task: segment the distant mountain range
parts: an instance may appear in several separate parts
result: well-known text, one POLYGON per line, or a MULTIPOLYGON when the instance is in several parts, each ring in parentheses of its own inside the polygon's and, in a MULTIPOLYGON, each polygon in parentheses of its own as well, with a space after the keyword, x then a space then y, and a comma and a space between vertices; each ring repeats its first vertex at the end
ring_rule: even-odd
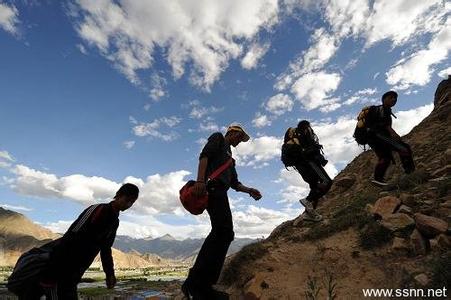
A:
MULTIPOLYGON (((149 238, 137 239, 126 236, 117 236, 114 244, 113 255, 116 266, 122 268, 134 268, 185 263, 189 264, 193 261, 199 251, 204 239, 193 239, 177 240, 168 234, 158 238, 149 238)), ((40 246, 51 240, 61 237, 61 235, 53 232, 48 229, 33 222, 23 215, 14 211, 8 210, 0 207, 0 266, 13 266, 22 253, 34 247, 40 246)), ((229 250, 229 254, 233 254, 246 245, 255 241, 251 239, 238 239, 234 240, 229 250)), ((99 265, 98 259, 92 264, 95 266, 99 265)))
MULTIPOLYGON (((161 237, 153 239, 149 238, 141 239, 136 239, 126 236, 117 236, 114 245, 114 247, 124 252, 135 251, 142 253, 152 253, 167 259, 175 259, 183 261, 191 261, 196 256, 202 245, 204 239, 192 239, 178 240, 167 234, 161 237)), ((256 240, 245 238, 235 238, 230 247, 228 253, 230 255, 240 250, 242 247, 255 241, 256 240)))

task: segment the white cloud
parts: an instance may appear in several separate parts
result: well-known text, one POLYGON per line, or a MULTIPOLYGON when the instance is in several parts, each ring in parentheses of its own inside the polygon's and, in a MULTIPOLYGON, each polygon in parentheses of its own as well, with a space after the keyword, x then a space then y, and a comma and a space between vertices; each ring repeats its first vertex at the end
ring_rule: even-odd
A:
POLYGON ((434 72, 433 66, 446 59, 451 49, 451 21, 449 21, 442 28, 432 39, 427 48, 420 50, 416 52, 406 59, 404 58, 397 62, 386 74, 387 78, 386 80, 389 85, 397 85, 396 88, 404 90, 414 85, 424 86, 430 81, 432 73, 434 72))
POLYGON ((376 100, 372 97, 368 97, 373 95, 377 92, 377 88, 365 88, 367 89, 360 90, 356 92, 350 97, 345 101, 342 103, 345 105, 351 105, 357 102, 360 104, 367 104, 375 101, 373 100, 376 100))
POLYGON ((135 141, 126 141, 123 143, 126 148, 128 149, 132 149, 134 147, 135 143, 135 141))
POLYGON ((280 150, 282 143, 282 139, 272 136, 263 136, 258 138, 252 139, 245 143, 240 143, 237 147, 233 149, 234 157, 236 160, 238 165, 248 166, 252 166, 257 168, 262 166, 262 164, 275 158, 276 157, 280 157, 280 150))
POLYGON ((77 48, 82 54, 87 55, 88 53, 85 47, 81 44, 77 44, 76 46, 77 48))
POLYGON ((420 34, 433 31, 438 19, 442 17, 443 9, 441 0, 417 1, 402 0, 400 1, 382 0, 374 1, 373 10, 367 21, 364 35, 365 35, 367 47, 375 43, 385 39, 391 40, 396 47, 408 41, 413 37, 420 34))
POLYGON ((172 141, 178 138, 178 134, 173 130, 168 132, 162 133, 161 131, 161 127, 164 126, 168 128, 173 128, 181 122, 181 118, 174 116, 169 117, 163 117, 159 119, 155 119, 155 120, 149 123, 138 123, 132 116, 130 119, 131 123, 135 125, 132 130, 135 135, 141 137, 149 136, 151 137, 160 139, 167 142, 172 141))
POLYGON ((201 122, 199 125, 199 130, 202 132, 207 132, 211 133, 216 132, 220 130, 219 126, 215 123, 210 121, 204 121, 206 122, 201 122))
POLYGON ((226 68, 230 60, 238 58, 242 53, 243 46, 252 42, 261 29, 272 27, 277 21, 278 7, 278 0, 220 1, 166 1, 162 0, 150 1, 133 1, 129 0, 113 1, 101 1, 77 0, 82 20, 76 20, 77 30, 81 38, 93 45, 123 73, 134 83, 138 83, 137 70, 151 68, 155 48, 162 48, 166 53, 165 57, 172 68, 173 75, 178 78, 184 74, 187 64, 192 63, 190 78, 192 83, 208 90, 226 68))
POLYGON ((32 209, 27 207, 21 206, 12 205, 6 204, 0 204, 0 206, 6 209, 7 209, 15 211, 32 211, 32 209))
POLYGON ((42 225, 53 232, 58 233, 65 233, 73 222, 74 221, 70 221, 60 220, 56 222, 50 222, 42 225))
POLYGON ((268 116, 260 113, 256 113, 256 115, 254 119, 252 121, 253 126, 259 128, 260 128, 271 125, 272 122, 271 121, 268 116))
POLYGON ((1 28, 7 32, 14 35, 18 34, 18 30, 19 18, 18 20, 19 13, 16 7, 13 5, 10 6, 5 3, 0 3, 0 28, 1 28))
POLYGON ((451 67, 450 67, 446 69, 444 69, 438 72, 438 76, 445 79, 448 79, 448 76, 451 75, 451 67))
POLYGON ((209 107, 205 107, 201 105, 200 101, 196 100, 189 102, 189 105, 191 108, 190 114, 189 114, 191 118, 196 119, 201 119, 212 114, 214 114, 223 111, 223 108, 219 108, 214 106, 209 107))
POLYGON ((167 96, 167 92, 165 88, 167 84, 167 82, 165 78, 161 76, 157 73, 153 73, 151 77, 151 85, 150 96, 154 101, 158 101, 163 97, 167 96))
POLYGON ((410 132, 411 129, 422 121, 426 117, 431 113, 434 107, 432 103, 422 106, 406 111, 400 111, 396 113, 398 119, 393 119, 393 125, 392 125, 396 132, 400 135, 404 135, 410 132))
POLYGON ((257 43, 256 43, 250 46, 250 48, 246 54, 243 58, 241 62, 242 67, 249 70, 257 67, 257 64, 260 59, 265 55, 268 50, 270 45, 268 43, 261 45, 257 43))
POLYGON ((13 157, 7 152, 9 151, 0 151, 0 168, 8 168, 12 165, 10 164, 15 161, 13 157))
POLYGON ((330 102, 335 102, 330 100, 331 93, 337 89, 341 79, 340 75, 338 73, 334 73, 330 74, 321 71, 316 73, 311 73, 301 76, 292 86, 291 90, 295 95, 297 99, 302 103, 305 109, 310 110, 323 106, 330 104, 330 102))
POLYGON ((291 111, 293 107, 293 101, 290 96, 280 93, 274 96, 273 96, 269 99, 265 105, 265 109, 273 114, 277 115, 278 116, 282 115, 287 112, 291 111))

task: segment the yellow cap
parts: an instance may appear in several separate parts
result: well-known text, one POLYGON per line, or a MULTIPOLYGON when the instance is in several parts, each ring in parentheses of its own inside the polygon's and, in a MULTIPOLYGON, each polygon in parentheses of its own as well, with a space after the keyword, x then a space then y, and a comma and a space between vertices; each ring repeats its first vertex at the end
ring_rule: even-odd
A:
POLYGON ((241 125, 237 123, 233 123, 229 125, 227 129, 227 132, 233 131, 237 131, 242 133, 243 135, 242 141, 245 142, 247 142, 250 138, 250 137, 245 131, 241 125))

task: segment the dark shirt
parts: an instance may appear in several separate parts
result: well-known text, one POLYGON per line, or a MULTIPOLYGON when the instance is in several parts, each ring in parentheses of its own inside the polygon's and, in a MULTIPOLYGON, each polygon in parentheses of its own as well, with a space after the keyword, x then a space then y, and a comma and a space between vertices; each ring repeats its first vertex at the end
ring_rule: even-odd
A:
POLYGON ((107 276, 114 274, 114 266, 111 249, 113 243, 115 238, 117 229, 119 225, 118 213, 113 210, 111 203, 93 205, 84 210, 77 219, 72 224, 64 236, 57 241, 57 245, 53 251, 53 262, 57 271, 57 276, 67 276, 75 281, 79 280, 92 263, 96 256, 100 253, 103 270, 107 276))
MULTIPOLYGON (((232 157, 231 149, 229 144, 225 140, 224 136, 220 132, 216 132, 209 137, 207 143, 204 147, 200 154, 200 159, 207 157, 208 159, 206 174, 207 178, 217 169, 232 157)), ((225 170, 214 180, 219 182, 227 189, 231 187, 236 190, 238 185, 241 184, 238 180, 237 173, 235 167, 235 162, 233 162, 231 166, 225 170)))
POLYGON ((378 105, 380 106, 373 106, 370 110, 368 118, 369 118, 369 123, 368 127, 374 131, 385 133, 388 133, 387 127, 391 127, 392 125, 392 112, 391 107, 385 107, 382 105, 378 105))

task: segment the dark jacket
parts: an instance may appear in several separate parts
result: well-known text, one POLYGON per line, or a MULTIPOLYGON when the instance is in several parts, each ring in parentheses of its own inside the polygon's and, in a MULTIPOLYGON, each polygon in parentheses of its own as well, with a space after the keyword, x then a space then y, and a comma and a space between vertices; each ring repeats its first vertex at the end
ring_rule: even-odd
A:
MULTIPOLYGON (((217 169, 228 160, 232 157, 231 149, 230 145, 226 142, 224 137, 221 132, 216 132, 209 137, 207 143, 204 147, 200 154, 200 159, 207 157, 208 159, 206 174, 207 178, 205 180, 217 169)), ((227 189, 231 187, 236 190, 237 186, 240 184, 235 167, 235 161, 233 164, 214 180, 219 182, 227 189)))
POLYGON ((113 210, 111 203, 101 204, 93 205, 84 210, 77 219, 72 224, 63 237, 55 241, 55 246, 52 252, 51 257, 52 266, 50 276, 56 276, 56 280, 63 278, 69 278, 75 281, 79 281, 84 273, 92 263, 95 258, 100 252, 103 269, 107 276, 114 274, 114 266, 111 249, 113 243, 115 239, 117 229, 119 225, 118 213, 113 210))

